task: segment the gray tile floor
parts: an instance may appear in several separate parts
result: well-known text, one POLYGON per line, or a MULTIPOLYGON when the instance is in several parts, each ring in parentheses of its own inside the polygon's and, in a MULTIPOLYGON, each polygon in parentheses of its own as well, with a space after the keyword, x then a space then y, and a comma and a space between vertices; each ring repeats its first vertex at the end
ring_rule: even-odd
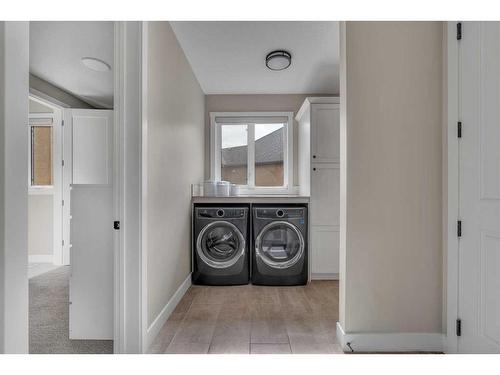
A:
POLYGON ((160 353, 267 354, 327 354, 342 353, 336 339, 336 323, 338 319, 338 281, 314 281, 306 286, 288 287, 239 286, 225 287, 192 286, 181 301, 164 326, 150 349, 150 353, 160 353))

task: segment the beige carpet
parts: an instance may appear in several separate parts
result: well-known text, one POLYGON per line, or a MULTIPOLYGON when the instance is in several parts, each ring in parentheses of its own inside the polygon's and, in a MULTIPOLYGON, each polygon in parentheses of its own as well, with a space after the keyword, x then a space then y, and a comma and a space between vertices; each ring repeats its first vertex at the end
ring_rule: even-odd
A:
POLYGON ((113 353, 113 341, 105 340, 69 340, 69 277, 70 267, 60 267, 54 270, 35 277, 29 280, 29 333, 30 337, 29 350, 30 354, 100 354, 113 353))

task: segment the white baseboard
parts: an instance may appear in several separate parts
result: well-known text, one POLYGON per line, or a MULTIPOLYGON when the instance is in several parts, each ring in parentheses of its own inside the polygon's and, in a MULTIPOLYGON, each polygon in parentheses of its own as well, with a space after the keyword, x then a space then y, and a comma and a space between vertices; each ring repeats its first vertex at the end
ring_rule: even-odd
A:
POLYGON ((339 274, 337 273, 312 273, 311 276, 311 280, 339 280, 339 274))
POLYGON ((443 352, 444 348, 444 336, 440 333, 349 333, 345 333, 339 322, 337 322, 337 338, 344 352, 436 352, 443 352))
POLYGON ((151 345, 159 333, 161 329, 185 294, 191 285, 191 273, 188 276, 180 286, 161 311, 150 326, 148 327, 143 348, 143 352, 147 353, 151 345))
POLYGON ((54 258, 52 254, 48 255, 29 255, 28 258, 28 262, 31 263, 53 263, 54 258))

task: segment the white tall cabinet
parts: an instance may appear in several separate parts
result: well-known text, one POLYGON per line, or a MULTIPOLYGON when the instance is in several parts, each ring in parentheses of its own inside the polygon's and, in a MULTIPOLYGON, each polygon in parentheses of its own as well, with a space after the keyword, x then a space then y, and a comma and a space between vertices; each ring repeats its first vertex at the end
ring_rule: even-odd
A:
POLYGON ((310 195, 310 214, 309 218, 310 226, 309 248, 310 252, 310 271, 311 279, 338 279, 339 269, 339 239, 340 189, 340 132, 339 97, 310 97, 305 100, 296 117, 298 124, 298 159, 300 195, 310 195))

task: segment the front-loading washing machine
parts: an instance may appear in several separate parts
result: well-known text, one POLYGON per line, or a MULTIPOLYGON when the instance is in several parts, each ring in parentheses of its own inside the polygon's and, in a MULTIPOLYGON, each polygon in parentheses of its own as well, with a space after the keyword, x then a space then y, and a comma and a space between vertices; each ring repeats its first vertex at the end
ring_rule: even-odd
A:
POLYGON ((219 206, 195 206, 193 216, 193 252, 192 256, 193 264, 192 283, 200 285, 240 285, 249 283, 249 243, 248 239, 249 227, 249 207, 244 205, 238 206, 219 206))
POLYGON ((277 205, 267 206, 253 205, 252 210, 253 241, 252 248, 252 283, 258 285, 307 285, 308 275, 307 216, 307 206, 281 206, 277 205))

